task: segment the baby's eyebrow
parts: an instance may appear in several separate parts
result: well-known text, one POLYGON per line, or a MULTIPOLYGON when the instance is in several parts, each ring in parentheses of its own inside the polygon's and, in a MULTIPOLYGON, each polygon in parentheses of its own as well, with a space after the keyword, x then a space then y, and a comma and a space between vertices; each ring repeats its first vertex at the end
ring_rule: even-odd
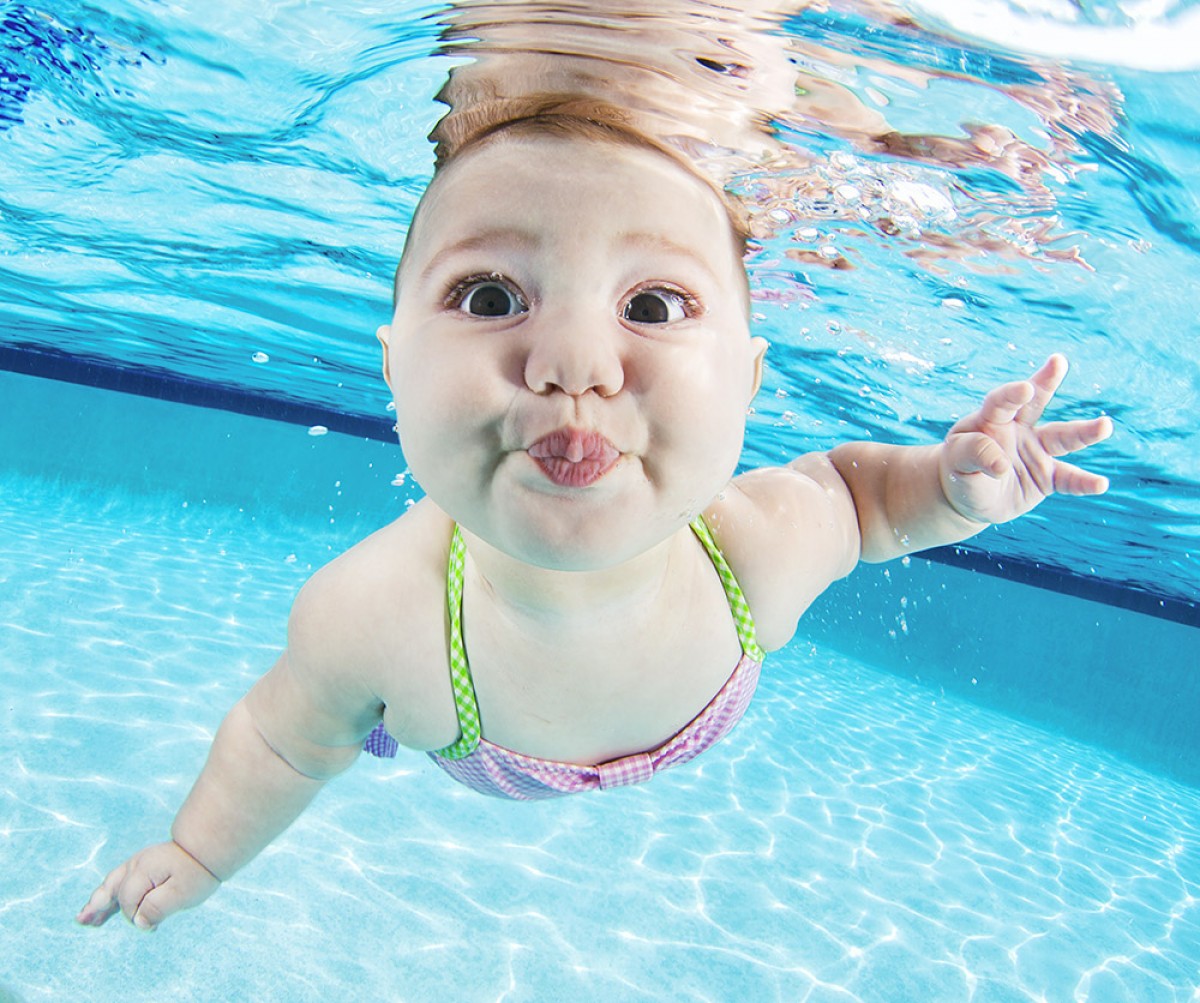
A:
POLYGON ((441 262, 456 255, 486 248, 504 247, 523 251, 534 250, 541 242, 541 237, 534 231, 513 227, 501 227, 474 232, 468 236, 438 250, 419 275, 422 280, 427 279, 438 267, 441 262))
POLYGON ((650 231, 632 231, 622 233, 619 238, 621 244, 639 249, 646 249, 688 259, 700 267, 713 282, 717 283, 716 273, 704 255, 688 245, 682 244, 662 233, 650 231))

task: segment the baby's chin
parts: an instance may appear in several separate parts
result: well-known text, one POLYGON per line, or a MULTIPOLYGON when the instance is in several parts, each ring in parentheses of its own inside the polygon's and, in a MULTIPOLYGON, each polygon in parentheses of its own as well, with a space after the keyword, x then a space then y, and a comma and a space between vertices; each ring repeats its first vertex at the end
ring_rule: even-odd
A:
POLYGON ((566 527, 548 528, 543 524, 511 536, 503 549, 512 557, 529 565, 543 570, 568 573, 581 573, 613 571, 648 555, 686 529, 691 519, 687 512, 673 516, 663 512, 653 516, 647 514, 638 518, 614 513, 613 517, 576 531, 566 527))

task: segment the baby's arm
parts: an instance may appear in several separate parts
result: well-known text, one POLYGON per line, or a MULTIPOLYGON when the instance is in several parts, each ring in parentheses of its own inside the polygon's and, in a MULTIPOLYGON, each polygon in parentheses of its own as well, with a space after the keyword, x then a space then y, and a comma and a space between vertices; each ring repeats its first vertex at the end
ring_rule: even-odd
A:
POLYGON ((861 559, 872 562, 884 561, 904 554, 965 539, 993 523, 1007 522, 1029 511, 1053 492, 1088 496, 1106 491, 1108 480, 1057 459, 1107 438, 1113 430, 1109 418, 1036 424, 1067 373, 1067 360, 1055 354, 1029 379, 1003 385, 989 392, 979 410, 956 422, 942 444, 926 447, 901 447, 859 442, 836 447, 827 455, 850 490, 856 508, 861 540, 861 559))
POLYGON ((381 703, 353 672, 353 659, 331 649, 329 638, 339 632, 323 630, 335 605, 321 600, 330 590, 315 579, 301 592, 289 622, 289 650, 229 713, 220 727, 203 770, 173 824, 170 841, 146 848, 109 874, 76 918, 82 924, 99 926, 119 910, 142 929, 152 929, 173 912, 198 904, 277 836, 300 814, 327 780, 349 767, 359 753, 363 739, 379 719, 381 703))
POLYGON ((768 651, 783 645, 793 636, 799 616, 831 582, 848 574, 859 561, 880 562, 920 550, 963 540, 993 523, 1017 518, 1054 491, 1083 495, 1104 492, 1107 481, 1056 459, 1106 438, 1113 430, 1108 418, 1036 424, 1066 373, 1066 359, 1056 355, 1028 380, 1002 385, 988 394, 979 410, 957 422, 941 444, 916 447, 857 442, 798 457, 785 467, 761 468, 741 475, 707 514, 715 534, 736 570, 754 612, 760 642, 768 651))

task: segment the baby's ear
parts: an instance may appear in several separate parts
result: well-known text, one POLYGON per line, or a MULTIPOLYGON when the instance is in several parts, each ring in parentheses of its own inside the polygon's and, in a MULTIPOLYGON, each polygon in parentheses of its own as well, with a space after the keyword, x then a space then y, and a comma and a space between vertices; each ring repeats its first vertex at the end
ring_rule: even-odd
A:
POLYGON ((389 341, 392 331, 390 325, 385 324, 378 327, 376 335, 382 347, 382 374, 390 390, 392 386, 390 375, 389 352, 389 341))
POLYGON ((750 396, 750 402, 756 396, 762 384, 763 374, 764 358, 769 345, 766 339, 754 336, 751 340, 751 347, 754 354, 753 364, 754 370, 753 381, 750 396))

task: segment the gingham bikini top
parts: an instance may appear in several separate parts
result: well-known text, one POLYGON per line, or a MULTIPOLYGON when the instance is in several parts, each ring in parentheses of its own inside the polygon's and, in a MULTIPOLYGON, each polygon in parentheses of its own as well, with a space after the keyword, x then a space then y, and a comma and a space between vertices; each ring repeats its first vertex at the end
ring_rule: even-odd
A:
MULTIPOLYGON (((525 755, 494 744, 481 736, 480 718, 462 635, 462 590, 465 547, 459 527, 454 528, 447 571, 447 600, 450 624, 450 667, 461 737, 447 748, 427 753, 451 777, 482 794, 517 800, 533 800, 645 782, 660 770, 687 762, 725 737, 745 712, 756 687, 764 654, 756 643, 753 619, 738 582, 701 516, 696 518, 690 527, 705 548, 721 580, 738 632, 743 654, 725 684, 704 709, 679 732, 654 749, 593 766, 559 762, 525 755)), ((379 757, 395 757, 399 745, 380 723, 364 743, 364 750, 379 757)))

